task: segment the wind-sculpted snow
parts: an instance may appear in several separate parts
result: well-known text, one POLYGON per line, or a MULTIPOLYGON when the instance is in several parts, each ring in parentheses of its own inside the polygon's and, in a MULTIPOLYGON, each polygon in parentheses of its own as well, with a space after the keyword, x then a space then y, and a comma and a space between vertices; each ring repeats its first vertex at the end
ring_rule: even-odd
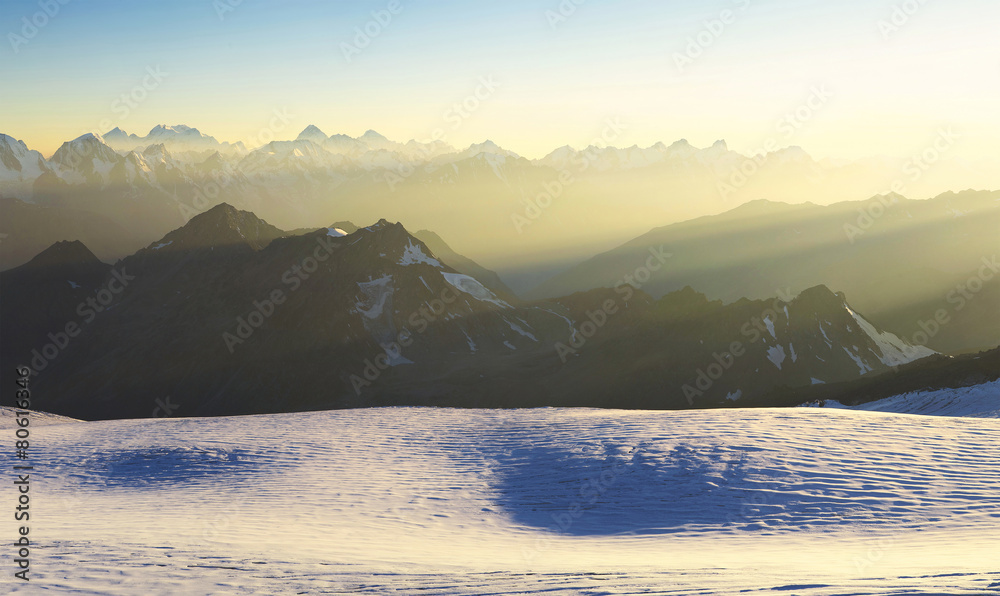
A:
MULTIPOLYGON (((79 422, 33 428, 33 535, 46 546, 37 550, 32 585, 10 584, 10 592, 29 593, 44 585, 56 593, 147 594, 185 593, 504 594, 736 594, 742 591, 809 596, 840 594, 983 594, 1000 586, 996 557, 1000 544, 1000 450, 996 449, 1000 420, 926 417, 815 408, 670 412, 549 409, 499 411, 390 408, 224 418, 79 422)), ((12 465, 12 455, 5 451, 0 464, 12 465)))
POLYGON ((265 464, 266 459, 240 449, 196 446, 191 447, 162 446, 133 448, 101 452, 82 462, 82 467, 92 472, 80 479, 84 481, 111 486, 138 486, 154 484, 213 482, 223 481, 241 471, 254 472, 255 468, 265 464))
POLYGON ((823 404, 827 407, 847 408, 859 410, 926 415, 1000 418, 1000 380, 966 387, 911 392, 850 407, 830 399, 823 404))

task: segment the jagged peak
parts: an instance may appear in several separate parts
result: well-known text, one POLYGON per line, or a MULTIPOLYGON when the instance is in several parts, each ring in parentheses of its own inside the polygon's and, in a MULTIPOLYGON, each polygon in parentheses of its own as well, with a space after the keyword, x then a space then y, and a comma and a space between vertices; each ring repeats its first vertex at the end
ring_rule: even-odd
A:
MULTIPOLYGON (((152 144, 148 146, 142 151, 142 155, 147 156, 157 156, 170 157, 170 152, 163 143, 158 143, 156 144, 152 144)), ((218 152, 214 153, 218 155, 218 152)))
POLYGON ((102 144, 106 144, 103 138, 100 134, 92 132, 88 132, 72 140, 71 143, 78 143, 91 142, 95 141, 102 144))
POLYGON ((262 249, 273 240, 284 235, 282 231, 259 218, 252 212, 239 210, 227 203, 221 203, 194 217, 185 225, 169 233, 155 245, 165 248, 169 246, 169 250, 199 248, 232 245, 247 245, 256 250, 262 249))
POLYGON ((364 134, 360 136, 357 140, 365 142, 378 141, 382 142, 383 141, 388 143, 389 139, 377 132, 369 128, 364 134))
POLYGON ((300 132, 297 138, 301 139, 304 137, 322 136, 324 139, 329 137, 320 129, 316 126, 311 124, 304 129, 300 132))
POLYGON ((841 292, 834 292, 824 284, 820 284, 806 289, 800 292, 792 301, 800 304, 804 303, 811 306, 815 309, 822 308, 830 308, 839 309, 846 306, 846 296, 841 292))
POLYGON ((169 125, 161 124, 153 127, 150 131, 148 136, 158 133, 170 132, 178 134, 185 133, 195 133, 201 135, 200 131, 198 129, 185 125, 180 124, 171 126, 169 125))

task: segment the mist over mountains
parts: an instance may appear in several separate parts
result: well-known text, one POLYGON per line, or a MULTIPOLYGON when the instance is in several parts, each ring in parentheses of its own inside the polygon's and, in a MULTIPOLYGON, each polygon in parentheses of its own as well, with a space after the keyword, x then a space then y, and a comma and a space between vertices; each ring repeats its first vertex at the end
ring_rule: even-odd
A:
MULTIPOLYGON (((184 415, 241 414, 381 405, 440 405, 469 407, 574 406, 649 408, 715 407, 759 402, 778 388, 851 381, 936 355, 875 326, 850 306, 847 297, 820 284, 796 295, 723 304, 688 287, 656 299, 630 283, 531 303, 506 295, 488 270, 454 252, 436 236, 425 234, 443 250, 440 255, 400 225, 383 220, 349 233, 335 226, 289 235, 249 213, 223 203, 112 266, 102 262, 80 241, 56 243, 26 264, 0 274, 0 303, 5 339, 0 351, 3 366, 32 366, 35 388, 47 396, 46 409, 65 415, 94 418, 145 417, 164 396, 183 395, 184 415), (485 284, 469 273, 485 275, 485 284)), ((670 254, 652 251, 653 263, 668 263, 670 254)))
POLYGON ((274 141, 250 150, 241 143, 222 142, 191 127, 159 125, 141 137, 116 128, 103 135, 89 133, 65 143, 48 159, 7 135, 0 135, 0 268, 18 267, 60 240, 78 240, 107 264, 125 258, 223 202, 269 221, 276 234, 302 234, 326 224, 353 234, 359 223, 387 218, 404 222, 433 253, 476 279, 501 299, 552 299, 628 282, 654 300, 690 286, 710 300, 768 299, 781 292, 791 297, 820 284, 842 293, 879 327, 939 352, 954 353, 992 347, 1000 343, 1000 292, 992 280, 1000 222, 1000 193, 980 191, 949 192, 920 201, 897 193, 864 194, 894 178, 908 191, 957 169, 973 180, 977 173, 941 155, 938 163, 815 160, 797 146, 754 157, 731 151, 723 140, 701 149, 684 140, 647 147, 614 148, 614 126, 587 148, 562 147, 532 161, 488 141, 460 150, 439 141, 398 143, 370 130, 357 137, 326 133, 310 124, 292 141, 274 141), (640 281, 627 277, 643 265, 651 248, 669 252, 672 258, 640 281), (743 200, 761 194, 770 199, 743 200))
MULTIPOLYGON (((103 239, 108 248, 92 247, 101 259, 120 259, 222 201, 255 213, 282 229, 291 230, 336 220, 371 221, 384 217, 403 222, 411 229, 431 229, 499 272, 516 292, 527 292, 568 267, 648 231, 652 227, 725 212, 749 200, 822 204, 864 200, 893 190, 912 199, 932 197, 946 190, 993 186, 994 170, 950 159, 946 150, 908 159, 816 160, 799 147, 777 148, 763 155, 745 155, 731 150, 723 140, 701 149, 684 140, 645 147, 615 147, 617 126, 612 123, 585 148, 560 147, 540 159, 527 159, 488 140, 461 150, 441 142, 393 141, 371 130, 357 137, 327 133, 310 124, 294 140, 269 142, 257 148, 221 141, 188 126, 158 125, 142 137, 116 128, 102 135, 87 134, 63 144, 49 159, 9 136, 0 136, 0 195, 45 207, 86 210, 130 231, 128 235, 110 232, 103 239)), ((0 266, 9 267, 24 263, 45 246, 19 250, 0 246, 0 266)))

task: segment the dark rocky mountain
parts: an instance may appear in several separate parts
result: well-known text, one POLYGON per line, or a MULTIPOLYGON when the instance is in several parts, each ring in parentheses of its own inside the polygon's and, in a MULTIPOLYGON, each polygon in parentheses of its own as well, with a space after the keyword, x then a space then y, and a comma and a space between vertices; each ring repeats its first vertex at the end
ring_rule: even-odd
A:
POLYGON ((627 284, 530 304, 498 295, 479 280, 451 266, 400 225, 382 221, 349 234, 325 228, 290 237, 252 214, 224 204, 213 208, 109 269, 79 243, 57 245, 23 266, 0 274, 0 302, 5 328, 2 366, 29 365, 34 349, 43 350, 69 322, 81 328, 37 373, 33 386, 41 409, 85 419, 233 414, 397 404, 472 406, 582 405, 612 407, 687 408, 739 403, 780 387, 855 379, 928 354, 878 330, 850 309, 844 298, 820 285, 784 301, 741 300, 727 306, 686 288, 657 300, 627 284), (91 314, 78 305, 89 299, 107 301, 91 314))
POLYGON ((953 356, 937 355, 897 367, 885 373, 827 385, 803 387, 781 387, 751 400, 745 405, 769 405, 790 406, 810 404, 821 404, 827 400, 835 400, 846 405, 856 405, 913 392, 963 388, 980 386, 1000 379, 1000 348, 980 352, 953 356))
POLYGON ((557 276, 527 294, 537 298, 559 296, 597 286, 611 286, 627 272, 642 264, 650 248, 660 247, 674 255, 642 287, 656 297, 690 285, 716 300, 735 301, 742 297, 765 298, 780 288, 795 293, 821 283, 845 292, 854 305, 882 327, 939 351, 959 351, 1000 345, 1000 318, 985 314, 1000 312, 1000 269, 996 264, 1000 251, 1000 192, 946 193, 932 200, 909 200, 895 194, 826 206, 755 201, 720 215, 704 217, 656 229, 617 248, 594 257, 557 276), (945 309, 949 321, 930 337, 919 335, 921 321, 932 320, 939 309, 945 309))
POLYGON ((547 380, 553 393, 602 396, 586 405, 603 406, 616 402, 623 407, 647 408, 670 407, 708 407, 726 404, 741 404, 778 386, 803 386, 832 382, 882 372, 902 363, 931 355, 930 349, 912 346, 878 329, 852 310, 843 296, 818 285, 794 297, 762 301, 743 299, 728 305, 712 300, 688 287, 655 301, 641 291, 629 296, 611 289, 599 289, 555 300, 569 309, 578 329, 558 351, 565 364, 547 380), (591 338, 585 326, 591 320, 591 338))
POLYGON ((59 241, 40 253, 27 263, 0 274, 0 359, 8 367, 3 370, 8 374, 17 362, 43 372, 54 362, 62 358, 62 353, 71 343, 81 343, 87 329, 97 316, 113 305, 121 287, 117 282, 110 289, 106 284, 112 279, 110 266, 102 262, 80 241, 59 241))
POLYGON ((439 258, 460 272, 474 277, 499 296, 509 300, 515 298, 515 293, 505 284, 497 273, 482 266, 471 259, 456 252, 437 234, 429 230, 419 230, 412 235, 420 240, 439 258))
MULTIPOLYGON (((384 215, 420 228, 433 229, 479 262, 489 262, 520 295, 567 268, 649 230, 650 222, 670 223, 722 212, 753 198, 824 204, 873 195, 898 175, 905 161, 885 160, 848 164, 814 160, 798 147, 776 149, 765 157, 738 154, 721 141, 700 149, 684 141, 647 147, 613 147, 619 127, 611 124, 583 150, 561 147, 542 159, 530 160, 488 141, 457 150, 439 142, 394 142, 371 130, 356 138, 340 134, 330 136, 309 125, 296 140, 267 142, 256 148, 224 143, 192 127, 159 125, 141 137, 115 128, 104 135, 87 134, 65 144, 48 160, 16 139, 0 134, 0 194, 43 205, 85 209, 117 222, 147 244, 215 205, 224 202, 259 215, 281 229, 297 229, 339 219, 368 222, 384 215), (751 164, 758 172, 747 179, 739 170, 751 164), (733 176, 746 178, 734 185, 733 176)), ((930 196, 950 180, 981 189, 995 186, 995 170, 943 161, 935 165, 935 175, 907 186, 909 196, 930 196)), ((714 298, 762 297, 774 292, 774 287, 764 288, 765 294, 738 291, 726 297, 690 278, 673 287, 655 289, 655 296, 691 284, 714 298)), ((805 280, 798 290, 823 282, 855 296, 858 292, 834 279, 805 280)), ((843 220, 857 225, 859 216, 852 205, 843 220)), ((876 315, 862 294, 856 296, 859 308, 876 315)), ((558 288, 547 297, 584 289, 588 286, 558 288)), ((893 217, 886 214, 870 233, 893 217)))
POLYGON ((59 208, 36 205, 13 198, 0 198, 0 270, 5 270, 24 264, 51 245, 61 240, 80 240, 101 260, 111 262, 131 254, 146 244, 129 229, 106 217, 89 211, 70 207, 59 208))

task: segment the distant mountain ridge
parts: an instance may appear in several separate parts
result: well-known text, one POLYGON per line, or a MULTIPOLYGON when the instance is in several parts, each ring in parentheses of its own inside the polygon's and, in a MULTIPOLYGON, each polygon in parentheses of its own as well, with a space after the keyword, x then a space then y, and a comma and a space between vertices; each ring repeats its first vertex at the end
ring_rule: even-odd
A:
POLYGON ((1000 251, 1000 192, 947 193, 931 200, 913 201, 895 194, 826 206, 754 201, 722 214, 656 228, 612 250, 597 255, 560 274, 526 294, 532 298, 559 296, 599 286, 608 286, 645 257, 649 247, 663 247, 675 256, 647 280, 643 288, 656 297, 690 285, 712 297, 726 301, 771 296, 778 287, 796 293, 820 283, 844 290, 858 308, 880 324, 912 339, 923 331, 919 323, 933 318, 943 308, 949 321, 923 340, 936 350, 965 350, 1000 345, 1000 319, 991 313, 1000 312, 1000 270, 995 263, 1000 251), (970 282, 977 292, 962 289, 970 282))
POLYGON ((575 147, 563 146, 538 159, 528 159, 489 140, 462 149, 432 140, 394 141, 370 129, 357 137, 326 133, 314 125, 305 126, 294 140, 275 140, 254 147, 222 142, 188 125, 159 125, 141 137, 116 128, 101 135, 86 134, 66 144, 48 161, 19 141, 6 137, 0 145, 0 195, 44 206, 82 208, 129 228, 147 244, 222 201, 255 213, 281 229, 298 229, 338 219, 368 221, 388 216, 418 229, 432 229, 469 250, 472 259, 492 263, 514 292, 523 292, 570 266, 648 230, 651 223, 664 224, 720 213, 752 199, 823 204, 868 198, 889 189, 886 181, 903 180, 907 197, 926 197, 950 188, 996 187, 994 171, 943 159, 935 164, 934 175, 910 181, 905 160, 816 161, 799 147, 780 148, 761 156, 734 151, 722 140, 702 149, 685 140, 641 146, 618 147, 616 130, 575 147), (962 186, 944 186, 941 180, 957 180, 962 186))
POLYGON ((193 218, 190 222, 112 266, 101 263, 79 242, 55 245, 24 266, 0 273, 0 315, 5 333, 0 353, 0 366, 30 365, 38 372, 34 387, 47 397, 42 409, 88 419, 149 416, 161 395, 182 396, 183 415, 237 414, 380 405, 525 406, 556 405, 661 408, 712 407, 752 400, 776 388, 848 380, 880 372, 930 354, 874 327, 847 305, 844 296, 819 285, 788 300, 712 302, 690 288, 656 299, 626 284, 547 301, 529 302, 503 297, 471 275, 452 268, 423 241, 384 219, 350 233, 330 227, 290 236, 248 212, 223 204, 193 218), (59 335, 66 321, 76 325, 73 335, 59 335))

